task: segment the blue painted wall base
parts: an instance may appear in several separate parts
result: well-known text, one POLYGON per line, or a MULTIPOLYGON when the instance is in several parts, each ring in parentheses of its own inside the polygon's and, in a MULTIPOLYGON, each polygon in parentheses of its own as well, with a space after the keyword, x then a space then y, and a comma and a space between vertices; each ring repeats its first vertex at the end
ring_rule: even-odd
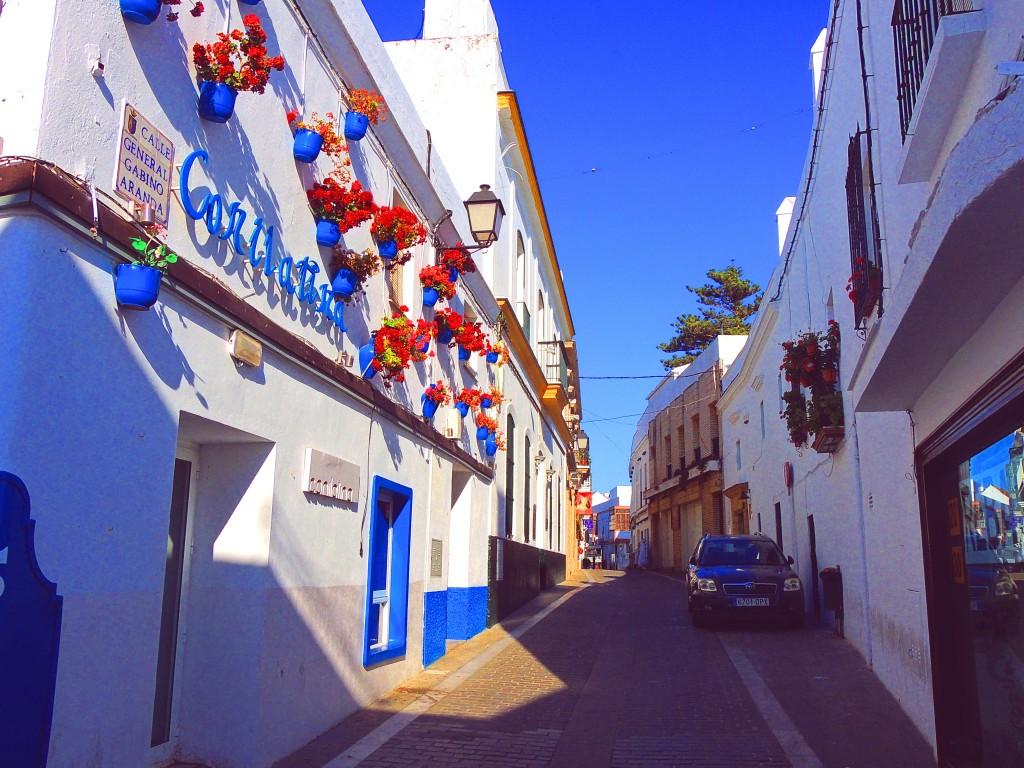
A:
POLYGON ((446 653, 446 641, 448 594, 445 590, 424 593, 423 667, 427 667, 446 653))
POLYGON ((449 588, 448 592, 447 621, 447 638, 455 640, 468 640, 487 628, 488 586, 472 587, 449 588))

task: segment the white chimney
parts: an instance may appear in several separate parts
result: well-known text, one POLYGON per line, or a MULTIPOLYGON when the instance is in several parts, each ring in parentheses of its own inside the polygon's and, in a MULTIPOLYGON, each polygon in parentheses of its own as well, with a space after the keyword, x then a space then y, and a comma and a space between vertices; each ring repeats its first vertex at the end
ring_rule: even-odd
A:
POLYGON ((490 0, 425 0, 425 15, 423 31, 423 39, 466 37, 490 35, 498 36, 498 28, 490 0))
POLYGON ((777 218, 779 242, 779 250, 781 255, 785 244, 795 204, 796 197, 785 197, 776 213, 777 218))

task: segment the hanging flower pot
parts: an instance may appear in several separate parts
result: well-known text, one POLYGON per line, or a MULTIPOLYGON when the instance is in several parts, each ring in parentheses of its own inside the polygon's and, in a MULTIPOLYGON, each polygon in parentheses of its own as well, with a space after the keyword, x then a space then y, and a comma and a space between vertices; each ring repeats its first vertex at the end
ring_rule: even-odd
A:
POLYGON ((446 345, 451 343, 454 337, 454 332, 449 328, 439 329, 437 336, 437 339, 440 344, 446 345))
POLYGON ((395 240, 385 240, 378 243, 378 252, 382 259, 392 259, 398 254, 398 246, 395 240))
POLYGON ((817 355, 819 347, 817 341, 812 339, 805 342, 804 347, 807 356, 812 358, 817 355))
POLYGON ((460 414, 463 419, 468 416, 470 408, 468 404, 460 401, 455 403, 455 408, 460 414))
POLYGON ((489 364, 496 364, 500 358, 500 353, 494 350, 488 350, 485 356, 486 362, 489 364))
POLYGON ((154 305, 159 295, 162 273, 160 269, 140 264, 121 264, 117 266, 115 280, 115 296, 118 303, 122 308, 137 310, 147 310, 154 305))
POLYGON ((349 269, 339 269, 336 274, 332 282, 332 289, 336 299, 347 298, 351 297, 359 287, 359 277, 355 272, 349 269))
POLYGON ((421 395, 423 416, 428 419, 432 419, 436 413, 439 404, 425 395, 421 395))
POLYGON ((425 355, 428 352, 430 343, 430 336, 425 334, 417 339, 417 348, 420 353, 425 355))
POLYGON ((262 1, 260 0, 239 0, 241 3, 249 5, 257 5, 262 1))
POLYGON ((455 267, 449 267, 449 278, 452 283, 456 282, 459 276, 459 270, 455 267))
POLYGON ((203 81, 200 85, 200 90, 198 102, 198 111, 201 118, 214 123, 225 123, 232 116, 238 91, 223 83, 211 81, 203 81))
POLYGON ((485 440, 490 436, 490 431, 488 427, 484 426, 479 426, 476 435, 478 440, 485 440))
POLYGON ((471 357, 471 351, 459 344, 458 349, 458 359, 461 361, 468 361, 471 357))
POLYGON ((358 141, 365 137, 368 127, 369 121, 367 116, 359 112, 350 111, 346 114, 344 132, 346 139, 354 141, 358 141))
POLYGON ((830 384, 834 384, 837 379, 837 374, 835 368, 826 368, 822 370, 822 379, 825 383, 830 384))
POLYGON ((316 241, 319 245, 327 247, 332 247, 340 241, 341 233, 337 222, 326 220, 320 220, 317 222, 316 235, 316 241))
POLYGON ((161 0, 120 0, 120 9, 125 19, 134 23, 148 25, 152 23, 160 15, 161 7, 161 0))
POLYGON ((480 403, 481 407, 486 409, 492 407, 492 398, 486 395, 481 397, 481 401, 480 403))
POLYGON ((498 445, 496 435, 492 434, 489 434, 485 442, 485 451, 487 456, 491 457, 495 455, 498 449, 498 445))
POLYGON ((360 372, 363 378, 367 379, 371 379, 378 373, 372 364, 375 358, 375 344, 372 337, 370 342, 359 349, 359 360, 360 372))
POLYGON ((311 163, 315 161, 320 152, 324 142, 323 136, 319 133, 315 131, 307 129, 298 129, 295 134, 293 145, 293 155, 295 159, 305 163, 311 163))
POLYGON ((423 305, 427 307, 434 307, 440 298, 437 290, 433 288, 423 287, 423 305))

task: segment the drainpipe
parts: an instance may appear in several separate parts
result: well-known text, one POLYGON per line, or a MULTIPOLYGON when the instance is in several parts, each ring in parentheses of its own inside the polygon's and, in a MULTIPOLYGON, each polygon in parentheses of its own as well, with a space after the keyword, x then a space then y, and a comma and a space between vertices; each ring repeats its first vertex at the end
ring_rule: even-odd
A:
POLYGON ((858 521, 860 552, 862 570, 863 600, 862 618, 865 629, 865 657, 869 665, 873 667, 872 636, 872 631, 870 619, 870 588, 868 575, 864 509, 861 476, 861 469, 858 432, 854 429, 853 438, 855 477, 855 485, 858 521))

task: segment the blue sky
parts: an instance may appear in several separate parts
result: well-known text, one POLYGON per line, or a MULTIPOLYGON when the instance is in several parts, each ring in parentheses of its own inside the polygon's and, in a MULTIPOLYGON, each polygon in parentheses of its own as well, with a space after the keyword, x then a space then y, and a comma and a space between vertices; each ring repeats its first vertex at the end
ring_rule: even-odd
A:
MULTIPOLYGON (((735 263, 764 288, 778 257, 775 212, 784 196, 796 194, 812 128, 812 83, 808 67, 811 45, 827 22, 827 0, 806 0, 784 4, 740 0, 730 3, 652 2, 493 0, 509 84, 518 95, 575 324, 581 376, 658 376, 664 373, 657 344, 671 338, 674 317, 697 309, 686 285, 703 285, 707 270, 735 263)), ((628 483, 629 451, 638 416, 658 379, 583 380, 584 425, 591 444, 594 491, 628 483)), ((364 4, 384 40, 414 38, 420 30, 423 0, 364 0, 364 4)))

